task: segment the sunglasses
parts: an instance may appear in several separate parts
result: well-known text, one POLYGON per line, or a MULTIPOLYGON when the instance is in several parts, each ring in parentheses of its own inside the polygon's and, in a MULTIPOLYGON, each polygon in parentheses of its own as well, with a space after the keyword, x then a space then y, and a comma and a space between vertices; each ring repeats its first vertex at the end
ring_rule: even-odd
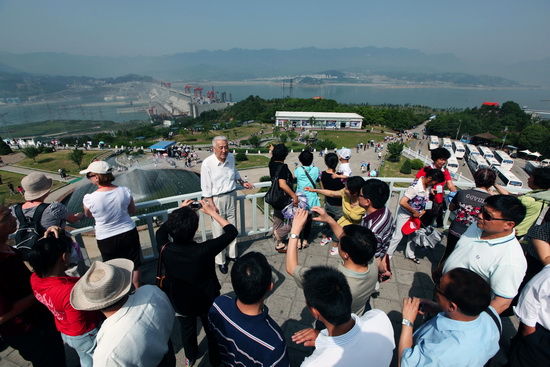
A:
POLYGON ((503 218, 495 218, 484 208, 481 209, 482 218, 487 221, 499 220, 502 221, 509 221, 509 219, 503 218))
POLYGON ((95 174, 87 173, 86 176, 87 179, 89 179, 93 177, 94 177, 98 176, 95 174))

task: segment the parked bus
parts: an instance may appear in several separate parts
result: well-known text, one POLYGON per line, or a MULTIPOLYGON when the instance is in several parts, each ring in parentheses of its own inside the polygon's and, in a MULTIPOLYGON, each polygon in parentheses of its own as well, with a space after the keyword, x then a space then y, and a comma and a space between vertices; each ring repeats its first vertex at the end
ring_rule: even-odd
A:
POLYGON ((459 166, 457 158, 453 155, 447 160, 446 168, 452 173, 456 173, 455 174, 458 172, 459 166))
POLYGON ((430 136, 429 139, 429 150, 433 150, 439 147, 439 138, 436 136, 430 136))
POLYGON ((455 141, 453 142, 454 156, 458 159, 463 159, 465 154, 465 148, 463 143, 459 141, 455 141))
POLYGON ((500 162, 495 158, 493 157, 487 157, 486 160, 489 165, 491 169, 496 170, 496 168, 500 168, 501 166, 500 162))
POLYGON ((545 167, 550 166, 550 159, 545 159, 541 161, 542 168, 543 167, 545 167))
POLYGON ((537 168, 541 167, 541 163, 534 161, 527 161, 525 165, 524 170, 530 175, 531 175, 533 171, 537 168))
POLYGON ((521 180, 514 175, 511 171, 504 170, 499 168, 496 169, 497 176, 505 187, 510 189, 517 188, 522 188, 523 184, 521 180))
POLYGON ((466 158, 468 161, 471 157, 472 156, 480 156, 480 155, 479 151, 475 145, 471 144, 466 144, 465 146, 466 154, 466 158))
POLYGON ((506 170, 511 170, 514 164, 514 160, 505 152, 501 150, 495 150, 494 153, 495 158, 498 160, 502 168, 506 170))
POLYGON ((479 146, 478 148, 480 153, 483 157, 483 158, 487 159, 489 157, 495 158, 492 152, 488 147, 484 146, 479 146))
POLYGON ((451 139, 447 138, 443 138, 442 140, 443 144, 443 147, 447 149, 452 154, 453 152, 451 139))
POLYGON ((486 160, 480 155, 473 155, 469 157, 468 165, 473 175, 478 169, 483 168, 490 168, 490 167, 486 160))

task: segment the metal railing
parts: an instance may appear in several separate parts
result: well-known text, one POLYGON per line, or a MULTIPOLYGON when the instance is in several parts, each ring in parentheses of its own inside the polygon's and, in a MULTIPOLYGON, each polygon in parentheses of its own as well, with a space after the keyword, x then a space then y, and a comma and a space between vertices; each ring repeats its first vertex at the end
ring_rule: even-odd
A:
MULTIPOLYGON (((272 223, 270 206, 262 200, 267 192, 257 192, 255 194, 237 195, 237 211, 239 236, 244 237, 259 234, 266 234, 272 231, 272 223), (259 198, 264 207, 259 205, 259 198), (251 208, 248 212, 247 207, 251 208)), ((155 235, 155 225, 156 219, 161 218, 166 221, 170 213, 178 208, 183 201, 187 199, 198 200, 202 195, 201 191, 192 193, 159 199, 135 204, 138 210, 163 205, 174 205, 170 208, 131 217, 135 222, 144 221, 149 237, 152 250, 150 255, 144 256, 144 260, 152 260, 158 258, 157 246, 155 235)), ((392 211, 395 220, 400 200, 414 179, 410 178, 383 178, 377 178, 389 184, 391 196, 386 205, 392 211)), ((82 235, 94 231, 94 226, 90 226, 73 230, 71 234, 79 244, 89 266, 89 259, 82 235)), ((206 226, 205 215, 199 211, 200 217, 199 235, 203 241, 207 239, 208 233, 206 226)), ((464 189, 474 187, 471 181, 454 181, 455 186, 464 189)), ((254 183, 255 188, 271 187, 271 182, 254 183)), ((444 218, 444 224, 448 221, 450 213, 447 209, 444 218)), ((523 189, 517 191, 526 192, 529 190, 523 189)), ((364 177, 365 181, 371 178, 364 177)))

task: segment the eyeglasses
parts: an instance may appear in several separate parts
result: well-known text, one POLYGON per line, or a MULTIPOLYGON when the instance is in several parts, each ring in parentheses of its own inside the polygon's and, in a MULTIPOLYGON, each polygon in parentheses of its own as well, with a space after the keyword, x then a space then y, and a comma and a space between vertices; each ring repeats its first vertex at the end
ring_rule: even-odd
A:
POLYGON ((98 175, 94 174, 87 173, 86 176, 87 179, 91 179, 93 177, 98 177, 96 176, 98 175))
POLYGON ((494 218, 484 207, 482 208, 481 209, 481 213, 484 220, 489 221, 497 220, 504 221, 509 221, 509 219, 503 218, 494 218))
POLYGON ((437 283, 436 284, 434 289, 436 293, 438 293, 450 301, 451 301, 447 295, 443 292, 442 292, 440 288, 440 284, 439 282, 437 283))

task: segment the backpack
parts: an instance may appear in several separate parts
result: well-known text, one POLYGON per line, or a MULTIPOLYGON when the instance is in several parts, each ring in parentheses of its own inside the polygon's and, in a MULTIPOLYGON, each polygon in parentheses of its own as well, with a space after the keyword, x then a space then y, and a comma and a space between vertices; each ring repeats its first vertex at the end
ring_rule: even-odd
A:
POLYGON ((19 225, 15 235, 15 247, 22 252, 23 258, 29 252, 39 239, 43 237, 45 230, 40 223, 44 211, 50 204, 41 203, 36 209, 32 218, 24 215, 22 208, 22 204, 15 205, 15 212, 19 225))

